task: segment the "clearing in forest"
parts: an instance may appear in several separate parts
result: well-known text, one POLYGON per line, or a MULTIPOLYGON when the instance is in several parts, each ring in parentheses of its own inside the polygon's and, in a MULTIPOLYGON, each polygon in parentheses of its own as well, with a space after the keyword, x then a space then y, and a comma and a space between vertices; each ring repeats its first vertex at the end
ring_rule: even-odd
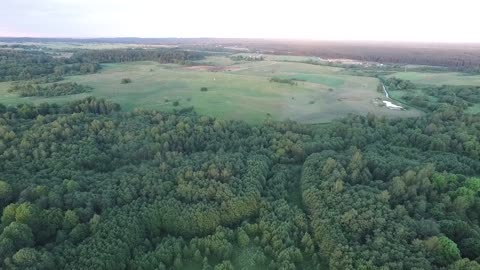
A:
POLYGON ((0 83, 0 101, 7 104, 27 102, 63 102, 91 95, 108 99, 121 105, 123 109, 146 108, 170 111, 176 109, 193 106, 198 113, 226 119, 246 120, 251 123, 260 123, 266 119, 281 120, 290 119, 305 123, 316 123, 327 122, 351 113, 364 114, 371 112, 389 117, 408 117, 417 116, 421 113, 413 109, 402 111, 392 111, 376 105, 373 101, 377 98, 382 98, 383 94, 376 91, 379 82, 376 78, 346 75, 342 68, 309 64, 297 62, 286 62, 267 58, 263 61, 235 61, 225 56, 212 56, 188 67, 171 64, 161 64, 154 62, 135 62, 115 64, 104 64, 100 73, 67 77, 67 80, 94 87, 91 92, 77 95, 48 98, 33 97, 29 98, 20 98, 6 91, 9 83, 0 83), (120 84, 121 78, 130 78, 132 83, 120 84), (279 82, 287 81, 292 83, 271 82, 271 78, 277 78, 279 82), (201 87, 206 87, 209 91, 201 91, 201 87))

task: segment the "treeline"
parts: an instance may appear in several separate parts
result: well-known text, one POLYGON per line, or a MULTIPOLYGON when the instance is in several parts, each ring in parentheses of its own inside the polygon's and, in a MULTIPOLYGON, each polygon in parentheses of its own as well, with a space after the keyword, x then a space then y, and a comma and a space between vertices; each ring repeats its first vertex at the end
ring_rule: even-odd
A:
POLYGON ((268 122, 253 127, 241 121, 226 121, 199 115, 189 109, 170 113, 149 110, 121 111, 119 106, 104 100, 88 98, 63 105, 52 104, 0 106, 0 205, 2 215, 0 226, 0 264, 3 269, 229 269, 475 269, 480 268, 480 180, 480 115, 465 114, 461 108, 448 104, 421 118, 390 120, 370 114, 366 116, 352 116, 321 126, 302 125, 294 122, 268 122))
POLYGON ((204 53, 192 51, 187 51, 172 49, 112 49, 110 50, 84 50, 75 52, 71 58, 71 61, 82 63, 86 63, 94 61, 100 63, 114 63, 138 61, 157 61, 161 63, 167 63, 186 64, 192 61, 203 59, 204 53))
POLYGON ((134 61, 157 61, 161 63, 170 63, 185 64, 195 60, 202 59, 204 54, 199 52, 185 51, 173 49, 123 49, 101 50, 75 50, 71 57, 55 57, 51 54, 46 53, 42 51, 28 50, 2 49, 0 52, 0 81, 8 81, 37 79, 46 76, 56 76, 73 75, 95 73, 101 68, 100 63, 114 63, 134 61))
POLYGON ((42 51, 27 50, 16 50, 6 49, 4 50, 0 50, 0 81, 5 81, 28 80, 40 78, 46 76, 52 76, 75 75, 80 74, 95 73, 100 67, 97 62, 85 63, 76 63, 72 62, 66 58, 56 58, 42 51))
POLYGON ((93 89, 91 87, 75 83, 76 82, 69 82, 48 84, 43 86, 29 82, 27 83, 14 83, 8 90, 8 92, 17 94, 22 97, 49 97, 71 95, 89 92, 93 89))
POLYGON ((3 49, 16 49, 29 50, 33 50, 46 49, 46 48, 35 45, 13 44, 0 44, 0 48, 3 49))
POLYGON ((293 87, 293 85, 297 85, 296 79, 285 78, 273 77, 268 80, 271 82, 280 83, 292 85, 293 87))
POLYGON ((264 56, 260 55, 233 55, 229 57, 234 61, 262 61, 264 60, 264 56))

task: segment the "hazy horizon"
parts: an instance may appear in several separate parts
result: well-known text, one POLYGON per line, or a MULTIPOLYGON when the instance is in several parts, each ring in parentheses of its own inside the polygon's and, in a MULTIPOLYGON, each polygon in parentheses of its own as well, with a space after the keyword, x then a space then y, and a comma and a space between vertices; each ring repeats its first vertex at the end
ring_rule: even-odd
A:
POLYGON ((326 41, 404 42, 441 43, 480 43, 480 36, 476 35, 475 13, 479 6, 475 1, 464 0, 450 1, 381 1, 377 0, 357 1, 350 0, 328 1, 321 3, 305 0, 298 0, 294 2, 259 2, 248 0, 238 3, 231 1, 208 0, 201 2, 187 0, 161 3, 139 0, 133 2, 125 0, 46 0, 41 2, 30 0, 5 0, 0 11, 0 37, 60 38, 116 38, 127 37, 150 38, 249 38, 326 41))

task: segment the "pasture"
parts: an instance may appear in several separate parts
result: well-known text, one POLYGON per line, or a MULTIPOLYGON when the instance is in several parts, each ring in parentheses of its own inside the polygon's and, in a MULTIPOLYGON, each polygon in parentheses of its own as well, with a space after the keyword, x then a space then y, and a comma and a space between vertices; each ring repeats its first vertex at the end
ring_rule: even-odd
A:
POLYGON ((7 104, 26 102, 63 102, 88 96, 95 96, 108 99, 120 104, 124 110, 132 110, 136 108, 144 108, 168 111, 193 106, 198 113, 226 119, 246 120, 251 123, 260 123, 266 119, 281 120, 290 119, 305 123, 316 123, 327 122, 351 113, 364 115, 369 112, 388 117, 411 117, 421 115, 418 111, 411 109, 404 111, 394 111, 375 105, 373 100, 384 95, 375 91, 379 81, 374 78, 346 75, 341 68, 271 60, 261 61, 235 61, 223 56, 212 56, 189 67, 170 64, 161 64, 154 62, 135 62, 116 64, 106 64, 99 73, 86 75, 66 77, 67 81, 73 81, 93 87, 92 92, 75 95, 49 98, 20 98, 7 92, 8 83, 0 83, 0 102, 7 104), (270 82, 271 77, 295 80, 296 86, 285 83, 270 82), (130 78, 133 82, 126 84, 120 84, 122 78, 130 78), (209 91, 199 91, 203 87, 207 87, 209 91))

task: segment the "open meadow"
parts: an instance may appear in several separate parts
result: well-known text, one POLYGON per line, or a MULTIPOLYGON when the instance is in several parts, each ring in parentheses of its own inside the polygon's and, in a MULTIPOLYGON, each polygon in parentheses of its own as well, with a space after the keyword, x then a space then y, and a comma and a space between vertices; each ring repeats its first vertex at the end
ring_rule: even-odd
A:
POLYGON ((393 111, 377 105, 373 102, 376 98, 382 98, 383 94, 376 91, 379 81, 375 78, 346 75, 341 68, 293 62, 276 61, 279 57, 262 61, 235 61, 225 56, 211 56, 190 66, 157 63, 151 61, 109 64, 105 64, 99 73, 66 77, 66 80, 94 87, 91 92, 68 96, 41 98, 37 97, 21 98, 7 92, 8 83, 0 83, 0 102, 8 104, 26 102, 38 103, 47 101, 64 102, 69 100, 83 98, 90 95, 105 98, 118 103, 126 110, 137 108, 159 109, 168 111, 193 106, 198 113, 228 119, 246 120, 251 123, 258 123, 269 118, 276 120, 290 119, 305 123, 316 123, 327 122, 351 113, 364 115, 369 112, 390 117, 406 117, 419 116, 419 112, 413 109, 402 111, 393 111), (122 78, 130 78, 133 82, 126 84, 120 84, 122 78), (270 78, 278 78, 284 82, 271 82, 270 78), (206 87, 208 91, 201 91, 201 87, 206 87))

